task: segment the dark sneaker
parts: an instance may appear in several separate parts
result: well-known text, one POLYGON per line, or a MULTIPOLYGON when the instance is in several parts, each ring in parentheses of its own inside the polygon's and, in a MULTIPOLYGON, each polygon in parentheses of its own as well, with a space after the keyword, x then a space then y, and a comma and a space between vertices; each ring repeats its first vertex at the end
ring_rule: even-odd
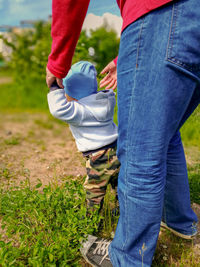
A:
POLYGON ((86 261, 94 267, 111 267, 113 266, 110 260, 108 253, 108 248, 111 242, 111 241, 93 236, 92 235, 88 235, 88 239, 82 244, 82 248, 80 250, 82 255, 86 261))
POLYGON ((184 234, 168 226, 167 225, 165 222, 161 221, 161 227, 162 227, 169 230, 170 231, 177 236, 182 238, 185 239, 190 240, 194 238, 197 234, 198 233, 197 231, 197 227, 195 222, 193 226, 193 227, 192 231, 193 229, 193 233, 191 234, 184 234))

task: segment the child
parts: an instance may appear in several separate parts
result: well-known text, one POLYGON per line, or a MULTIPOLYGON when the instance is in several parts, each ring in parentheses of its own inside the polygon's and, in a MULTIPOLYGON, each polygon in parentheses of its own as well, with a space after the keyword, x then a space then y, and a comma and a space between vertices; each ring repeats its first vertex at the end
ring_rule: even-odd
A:
POLYGON ((87 177, 84 186, 86 192, 86 196, 88 208, 92 210, 97 207, 101 208, 102 206, 108 183, 111 183, 112 187, 116 186, 120 164, 116 156, 117 128, 113 121, 113 117, 115 104, 115 93, 111 90, 106 90, 97 92, 97 88, 96 69, 92 64, 86 61, 80 61, 72 66, 68 74, 63 80, 64 90, 59 88, 57 84, 53 84, 48 95, 48 102, 50 111, 53 116, 68 123, 73 136, 75 139, 78 150, 81 151, 86 159, 86 165, 87 177))

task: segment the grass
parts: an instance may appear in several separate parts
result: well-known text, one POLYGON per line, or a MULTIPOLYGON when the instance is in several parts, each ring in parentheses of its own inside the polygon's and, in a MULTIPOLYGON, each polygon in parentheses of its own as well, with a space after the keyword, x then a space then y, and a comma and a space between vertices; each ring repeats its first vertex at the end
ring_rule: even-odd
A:
POLYGON ((7 67, 0 67, 0 77, 10 77, 11 75, 11 70, 7 67))
MULTIPOLYGON (((27 79, 23 80, 23 83, 21 80, 21 83, 13 82, 6 83, 0 84, 0 110, 14 111, 19 110, 47 110, 48 106, 46 98, 47 92, 47 87, 45 83, 45 80, 41 80, 41 78, 40 77, 30 80, 28 76, 27 79)), ((0 68, 0 78, 3 77, 10 77, 12 72, 10 69, 4 68, 0 68)))
POLYGON ((9 138, 4 140, 5 144, 8 145, 16 145, 20 144, 20 140, 21 141, 19 136, 13 136, 9 138))
MULTIPOLYGON (((102 237, 109 238, 111 232, 115 229, 118 216, 111 216, 111 203, 113 203, 114 196, 109 187, 105 199, 102 217, 95 213, 90 216, 86 216, 85 195, 82 186, 83 177, 73 179, 73 177, 63 177, 64 181, 61 186, 54 184, 42 187, 41 181, 32 189, 28 180, 23 183, 19 186, 13 186, 5 189, 1 188, 0 201, 0 218, 1 226, 0 257, 0 266, 4 267, 11 266, 42 266, 85 266, 83 262, 79 251, 80 243, 88 233, 93 234, 97 232, 99 222, 103 217, 103 227, 99 233, 102 237)), ((155 255, 152 267, 185 266, 195 267, 199 266, 199 261, 192 251, 193 245, 191 241, 185 241, 176 237, 166 230, 160 236, 155 255)), ((141 258, 145 253, 145 245, 141 250, 141 258)))
MULTIPOLYGON (((14 173, 9 166, 5 166, 0 163, 0 179, 1 183, 0 202, 0 222, 1 226, 0 251, 0 266, 4 267, 11 266, 31 266, 35 267, 50 266, 81 266, 82 260, 79 251, 80 243, 88 233, 96 233, 99 221, 103 216, 101 232, 97 233, 103 237, 110 238, 112 231, 116 228, 118 216, 112 216, 111 211, 115 204, 115 196, 109 187, 105 199, 104 207, 101 217, 94 213, 91 217, 86 217, 85 194, 82 187, 83 177, 74 177, 62 176, 63 183, 58 186, 55 182, 47 186, 43 186, 40 181, 32 188, 28 179, 19 186, 13 185, 18 177, 18 173, 14 173)), ((0 110, 11 114, 16 111, 20 112, 48 112, 46 97, 47 90, 45 83, 38 80, 31 83, 27 80, 20 86, 14 83, 0 84, 0 110)), ((185 242, 175 237, 168 231, 164 231, 159 239, 152 267, 185 266, 195 267, 200 266, 199 260, 195 256, 192 249, 193 245, 191 242, 185 242)), ((188 167, 192 202, 200 203, 200 164, 199 160, 200 144, 200 108, 198 108, 181 129, 181 133, 184 145, 192 160, 188 167)), ((45 131, 50 130, 54 132, 55 136, 60 134, 60 130, 55 127, 55 120, 49 117, 49 120, 35 119, 34 124, 45 131)), ((4 146, 8 149, 12 146, 20 146, 23 139, 16 135, 5 138, 0 145, 4 146)), ((36 139, 36 134, 34 128, 28 131, 27 141, 32 142, 42 142, 34 139, 36 139)), ((0 77, 9 76, 8 69, 0 73, 0 77)), ((23 168, 23 177, 29 178, 29 172, 23 168)), ((28 114, 26 118, 16 116, 15 120, 28 120, 28 114)), ((45 147, 43 143, 37 143, 44 151, 45 147)), ((117 122, 117 109, 116 107, 114 120, 117 122)), ((141 257, 145 252, 145 246, 141 251, 141 257)))
POLYGON ((166 232, 162 232, 161 236, 159 238, 156 250, 155 256, 153 262, 152 267, 161 267, 159 266, 166 267, 176 267, 174 266, 183 267, 196 267, 200 266, 199 259, 195 257, 192 249, 193 245, 192 241, 185 241, 173 235, 168 231, 164 231, 166 232))
POLYGON ((199 106, 186 122, 181 129, 181 134, 184 145, 185 146, 197 147, 200 151, 200 106, 199 106))
POLYGON ((196 203, 200 204, 200 164, 197 164, 192 167, 190 167, 188 173, 189 171, 189 177, 190 191, 191 201, 196 203))
POLYGON ((76 181, 65 177, 66 180, 62 186, 51 185, 41 188, 42 185, 40 181, 34 188, 30 188, 29 182, 23 183, 17 187, 15 186, 8 189, 1 189, 0 200, 0 214, 2 229, 0 247, 0 266, 4 267, 11 266, 80 266, 80 252, 79 254, 80 243, 88 233, 92 233, 96 231, 99 220, 95 213, 89 217, 86 216, 85 195, 80 180, 76 181))

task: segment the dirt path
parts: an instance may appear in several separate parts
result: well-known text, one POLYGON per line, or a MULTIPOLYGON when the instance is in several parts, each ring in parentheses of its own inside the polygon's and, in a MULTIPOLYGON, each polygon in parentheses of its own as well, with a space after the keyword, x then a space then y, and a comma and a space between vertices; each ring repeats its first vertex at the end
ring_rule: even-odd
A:
POLYGON ((67 126, 56 121, 50 115, 46 114, 17 113, 15 114, 1 114, 0 117, 0 167, 1 175, 4 179, 16 181, 24 180, 25 178, 29 178, 31 185, 35 185, 38 181, 38 178, 45 185, 53 181, 59 181, 64 177, 71 175, 76 176, 85 175, 84 163, 81 154, 77 150, 75 143, 67 126))
POLYGON ((0 84, 4 84, 7 83, 5 84, 10 83, 12 82, 12 78, 10 77, 0 77, 0 84))

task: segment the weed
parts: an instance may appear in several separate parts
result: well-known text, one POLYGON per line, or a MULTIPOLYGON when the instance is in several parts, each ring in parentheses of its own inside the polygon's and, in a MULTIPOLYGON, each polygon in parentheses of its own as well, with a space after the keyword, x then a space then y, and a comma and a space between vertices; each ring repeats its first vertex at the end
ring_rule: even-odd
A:
POLYGON ((36 122, 34 123, 41 127, 45 129, 53 129, 53 124, 48 121, 46 121, 37 119, 33 122, 36 122))
POLYGON ((82 186, 78 181, 66 181, 63 186, 48 186, 44 187, 42 193, 39 189, 42 185, 40 181, 32 190, 28 184, 26 185, 22 184, 20 188, 14 187, 7 190, 1 189, 0 202, 1 200, 0 213, 2 220, 2 228, 6 231, 7 239, 2 239, 0 243, 0 266, 7 266, 77 266, 80 259, 79 249, 81 240, 82 242, 88 233, 92 234, 97 229, 98 219, 97 215, 95 216, 86 217, 85 196, 82 186))
POLYGON ((4 141, 6 145, 16 145, 20 144, 21 139, 18 137, 13 136, 13 137, 6 139, 4 141))
POLYGON ((143 243, 143 245, 141 249, 139 251, 140 256, 141 254, 142 260, 142 267, 143 267, 144 263, 144 254, 147 248, 145 245, 145 243, 143 243))
POLYGON ((200 165, 198 164, 191 169, 190 169, 189 173, 189 177, 190 191, 191 201, 196 203, 200 204, 200 165))
POLYGON ((11 170, 6 167, 2 168, 0 168, 0 177, 6 179, 10 179, 12 177, 12 173, 11 170))

